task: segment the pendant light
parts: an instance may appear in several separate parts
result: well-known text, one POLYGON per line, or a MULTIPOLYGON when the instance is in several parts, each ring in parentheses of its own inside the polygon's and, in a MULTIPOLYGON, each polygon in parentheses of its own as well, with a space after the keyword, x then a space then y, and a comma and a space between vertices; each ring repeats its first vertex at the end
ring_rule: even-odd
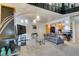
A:
POLYGON ((33 20, 33 23, 36 24, 36 20, 33 20))

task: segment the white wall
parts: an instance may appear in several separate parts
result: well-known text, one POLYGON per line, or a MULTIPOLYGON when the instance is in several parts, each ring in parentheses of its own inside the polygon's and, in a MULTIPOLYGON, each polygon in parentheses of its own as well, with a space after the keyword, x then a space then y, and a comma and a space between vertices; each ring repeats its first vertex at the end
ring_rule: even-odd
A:
POLYGON ((70 17, 68 15, 67 17, 63 17, 63 18, 56 19, 50 22, 51 24, 54 23, 62 22, 66 20, 70 20, 70 17))
MULTIPOLYGON (((15 17, 15 26, 18 24, 26 26, 26 34, 27 32, 28 36, 31 36, 31 33, 35 33, 33 32, 35 31, 32 26, 34 24, 32 22, 28 21, 28 24, 25 23, 21 23, 21 18, 17 17, 16 19, 15 17)), ((36 32, 38 33, 39 37, 39 38, 43 38, 43 34, 45 33, 45 23, 37 23, 36 26, 37 24, 37 28, 36 32)), ((29 20, 30 20, 30 19, 29 18, 29 20)))

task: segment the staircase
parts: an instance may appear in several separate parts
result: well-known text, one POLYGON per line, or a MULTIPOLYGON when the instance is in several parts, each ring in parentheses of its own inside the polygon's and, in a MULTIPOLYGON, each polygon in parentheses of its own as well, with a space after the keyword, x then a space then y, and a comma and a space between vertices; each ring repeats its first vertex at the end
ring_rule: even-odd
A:
MULTIPOLYGON (((7 17, 1 22, 0 27, 0 39, 11 38, 15 38, 15 35, 11 34, 13 35, 7 34, 7 35, 2 33, 11 22, 14 18, 14 17, 15 16, 11 15, 7 17)), ((13 25, 14 25, 14 24, 13 23, 13 25)))
MULTIPOLYGON (((10 15, 4 18, 3 21, 0 23, 0 36, 2 36, 2 33, 11 22, 14 21, 14 15, 10 15)), ((25 14, 25 12, 23 12, 16 15, 15 15, 15 18, 25 14)), ((12 27, 14 27, 14 23, 12 27)), ((16 32, 15 29, 14 32, 16 32)), ((16 34, 16 33, 15 33, 16 34)), ((8 34, 7 35, 8 35, 8 34)))
POLYGON ((7 17, 1 22, 0 27, 0 35, 2 32, 9 23, 10 22, 12 21, 13 15, 11 15, 7 17))

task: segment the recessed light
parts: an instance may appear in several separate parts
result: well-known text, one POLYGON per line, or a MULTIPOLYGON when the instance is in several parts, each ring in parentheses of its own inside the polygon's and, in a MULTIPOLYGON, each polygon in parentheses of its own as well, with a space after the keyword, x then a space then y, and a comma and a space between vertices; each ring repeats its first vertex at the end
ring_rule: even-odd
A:
POLYGON ((21 18, 21 23, 25 23, 24 22, 21 18))
POLYGON ((26 18, 25 23, 28 23, 28 20, 26 18))

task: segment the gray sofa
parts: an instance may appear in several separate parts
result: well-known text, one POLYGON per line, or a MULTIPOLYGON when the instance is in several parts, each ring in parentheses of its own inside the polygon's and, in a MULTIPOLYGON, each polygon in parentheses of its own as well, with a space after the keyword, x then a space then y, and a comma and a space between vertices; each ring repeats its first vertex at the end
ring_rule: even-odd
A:
POLYGON ((59 44, 63 44, 64 43, 64 39, 61 38, 57 35, 59 34, 57 34, 50 33, 46 35, 45 34, 44 39, 54 43, 58 45, 59 44))

